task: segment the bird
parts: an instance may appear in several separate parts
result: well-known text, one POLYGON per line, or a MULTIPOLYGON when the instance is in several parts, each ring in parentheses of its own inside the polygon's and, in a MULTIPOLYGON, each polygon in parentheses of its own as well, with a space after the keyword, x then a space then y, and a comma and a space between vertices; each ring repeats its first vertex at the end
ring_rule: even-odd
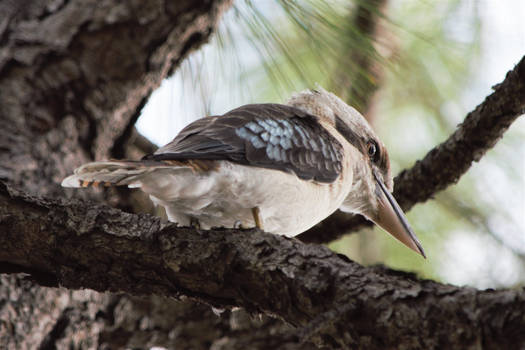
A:
POLYGON ((409 248, 426 258, 423 248, 400 207, 392 195, 393 183, 387 150, 363 116, 337 96, 318 87, 293 94, 285 104, 269 103, 243 105, 222 115, 204 117, 189 124, 169 143, 139 160, 114 160, 93 162, 82 165, 62 181, 62 187, 118 186, 122 185, 143 190, 156 205, 164 207, 169 220, 183 226, 194 226, 204 230, 216 227, 239 228, 258 228, 266 232, 292 237, 298 235, 320 222, 338 209, 344 212, 360 214, 381 227, 409 248))

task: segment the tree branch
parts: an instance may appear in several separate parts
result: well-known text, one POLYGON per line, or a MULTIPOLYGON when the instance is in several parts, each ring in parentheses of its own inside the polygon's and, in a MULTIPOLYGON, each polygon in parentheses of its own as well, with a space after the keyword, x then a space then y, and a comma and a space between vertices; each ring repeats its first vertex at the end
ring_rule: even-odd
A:
POLYGON ((178 65, 191 51, 206 42, 217 26, 223 12, 230 7, 232 0, 127 1, 107 0, 89 1, 77 0, 49 2, 43 1, 14 1, 0 0, 0 91, 0 118, 3 126, 0 133, 0 177, 32 193, 61 196, 63 192, 59 186, 50 186, 48 179, 55 184, 74 167, 94 159, 107 159, 119 154, 130 136, 141 108, 150 94, 178 65))
MULTIPOLYGON (((494 92, 490 95, 474 110, 468 114, 463 122, 447 140, 429 151, 422 160, 418 160, 412 168, 403 170, 395 179, 394 196, 406 212, 417 203, 421 203, 431 198, 436 192, 440 191, 457 182, 460 178, 470 167, 472 163, 479 161, 484 154, 495 145, 509 127, 517 118, 525 113, 525 56, 512 70, 508 72, 504 81, 494 87, 494 92)), ((350 231, 373 225, 361 216, 349 215, 338 212, 298 237, 303 241, 320 243, 331 241, 350 231)))
POLYGON ((240 306, 250 311, 275 315, 298 327, 297 340, 311 340, 333 347, 340 346, 373 349, 403 345, 408 348, 463 347, 485 346, 489 348, 525 345, 525 290, 478 291, 470 288, 460 288, 417 279, 413 275, 376 268, 365 268, 321 246, 304 244, 296 240, 252 230, 217 229, 202 231, 166 223, 155 217, 129 214, 101 205, 87 205, 78 201, 57 201, 31 197, 1 184, 0 191, 0 245, 4 248, 0 253, 0 261, 32 274, 49 284, 55 283, 71 289, 90 288, 99 291, 124 292, 139 295, 155 294, 179 298, 186 297, 218 307, 240 306))
POLYGON ((220 311, 220 315, 215 314, 209 306, 189 301, 178 301, 170 298, 121 296, 114 298, 114 305, 107 309, 105 317, 107 320, 101 338, 96 347, 111 349, 149 349, 153 347, 182 350, 211 349, 223 350, 266 349, 272 348, 290 350, 300 350, 318 349, 313 343, 299 344, 293 333, 293 328, 278 319, 264 316, 260 317, 252 317, 244 309, 226 310, 220 311))
MULTIPOLYGON (((175 69, 184 58, 212 35, 223 12, 232 4, 231 0, 124 1, 114 0, 22 1, 0 0, 0 160, 0 178, 29 193, 58 197, 71 196, 102 200, 129 209, 140 201, 139 191, 130 196, 117 195, 114 191, 64 191, 59 184, 61 179, 75 167, 95 159, 111 158, 125 147, 141 106, 154 88, 175 69)), ((93 292, 40 287, 30 283, 23 275, 1 274, 0 283, 0 348, 19 349, 71 348, 104 348, 104 343, 111 342, 109 348, 122 348, 125 341, 116 330, 112 339, 101 339, 112 330, 104 315, 112 314, 117 328, 137 315, 138 311, 112 313, 107 299, 116 299, 124 303, 125 297, 93 292)), ((31 273, 41 285, 57 285, 57 279, 38 268, 31 273)), ((144 323, 133 324, 137 327, 130 334, 141 334, 145 338, 144 323)), ((2 265, 6 272, 20 271, 20 264, 2 265)), ((179 337, 177 349, 184 348, 179 337)), ((13 236, 12 243, 18 242, 19 237, 13 236)), ((172 323, 172 329, 179 328, 172 323)))

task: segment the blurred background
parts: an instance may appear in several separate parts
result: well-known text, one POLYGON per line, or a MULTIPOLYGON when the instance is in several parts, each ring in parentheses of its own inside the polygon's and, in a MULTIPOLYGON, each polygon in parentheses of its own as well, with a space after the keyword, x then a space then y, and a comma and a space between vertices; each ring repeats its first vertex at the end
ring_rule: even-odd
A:
MULTIPOLYGON (((313 87, 318 83, 361 111, 373 126, 388 148, 394 175, 408 167, 449 136, 468 113, 481 102, 525 54, 525 2, 521 0, 448 0, 430 1, 394 0, 346 0, 330 1, 238 0, 222 21, 219 31, 203 49, 191 55, 177 72, 153 94, 137 123, 138 131, 159 146, 167 143, 188 123, 203 116, 221 114, 240 105, 249 103, 284 102, 294 92, 313 87)), ((420 276, 458 285, 468 285, 480 288, 525 286, 525 118, 521 117, 508 130, 502 140, 464 175, 457 184, 435 195, 435 199, 416 206, 407 214, 429 257, 425 261, 377 228, 346 236, 329 244, 331 248, 365 265, 382 263, 394 268, 417 272, 420 276)))

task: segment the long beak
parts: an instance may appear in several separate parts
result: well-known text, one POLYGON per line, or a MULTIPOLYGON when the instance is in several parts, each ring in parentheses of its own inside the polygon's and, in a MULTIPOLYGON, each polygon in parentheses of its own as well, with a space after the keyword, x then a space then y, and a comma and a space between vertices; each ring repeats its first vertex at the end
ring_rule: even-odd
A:
POLYGON ((388 190, 381 179, 374 173, 374 175, 376 182, 380 189, 379 193, 377 193, 379 201, 379 209, 378 218, 374 222, 401 242, 408 247, 426 258, 425 252, 408 222, 402 210, 392 195, 388 190))

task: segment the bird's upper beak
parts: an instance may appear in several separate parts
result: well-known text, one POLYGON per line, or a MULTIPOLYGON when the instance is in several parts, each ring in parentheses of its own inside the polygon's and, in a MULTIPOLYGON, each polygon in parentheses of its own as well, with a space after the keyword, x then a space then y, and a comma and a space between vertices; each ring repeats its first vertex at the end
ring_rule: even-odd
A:
POLYGON ((373 221, 405 245, 426 258, 425 252, 408 222, 402 210, 379 176, 373 171, 376 183, 379 188, 376 194, 378 197, 379 208, 377 217, 373 221))

